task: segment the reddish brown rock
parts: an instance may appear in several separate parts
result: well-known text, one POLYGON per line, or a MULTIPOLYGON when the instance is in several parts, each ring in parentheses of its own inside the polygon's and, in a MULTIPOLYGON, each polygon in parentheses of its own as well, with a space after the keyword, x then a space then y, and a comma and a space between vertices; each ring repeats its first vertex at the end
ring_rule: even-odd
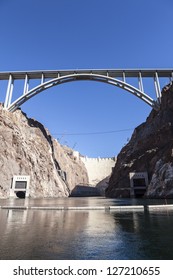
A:
POLYGON ((145 196, 150 197, 173 197, 173 84, 168 84, 162 91, 162 98, 161 107, 159 111, 152 110, 145 123, 143 123, 135 129, 129 142, 121 151, 118 156, 114 170, 109 182, 109 185, 106 191, 106 196, 111 197, 130 197, 130 193, 128 189, 130 187, 129 172, 148 172, 149 180, 149 185, 147 190, 145 196))

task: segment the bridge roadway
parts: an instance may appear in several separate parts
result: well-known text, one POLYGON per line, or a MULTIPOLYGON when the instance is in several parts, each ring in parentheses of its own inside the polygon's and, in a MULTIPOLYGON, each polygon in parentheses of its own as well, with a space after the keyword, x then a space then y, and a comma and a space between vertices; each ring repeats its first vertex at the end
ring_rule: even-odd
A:
POLYGON ((5 80, 9 82, 8 83, 4 102, 2 101, 6 110, 13 112, 25 102, 37 94, 46 89, 60 84, 73 81, 84 80, 90 80, 102 82, 110 84, 116 86, 125 90, 129 92, 142 100, 158 111, 161 100, 160 78, 168 78, 168 82, 172 82, 173 78, 173 69, 75 69, 73 70, 50 70, 18 71, 0 72, 0 82, 5 80), (143 82, 145 78, 150 78, 154 83, 156 94, 156 100, 155 100, 145 92, 143 82), (23 84, 23 92, 19 93, 19 97, 12 102, 12 97, 15 84, 15 80, 20 80, 23 84), (134 78, 138 80, 138 87, 132 85, 127 82, 127 78, 134 78), (38 85, 30 88, 30 80, 38 80, 38 85))
POLYGON ((44 74, 44 78, 53 78, 66 76, 74 74, 85 74, 83 73, 90 74, 98 74, 100 75, 114 77, 114 78, 119 77, 123 77, 125 74, 125 77, 139 77, 139 73, 141 73, 141 76, 146 78, 147 77, 152 77, 154 78, 156 73, 157 73, 159 77, 169 77, 173 79, 173 69, 122 69, 77 69, 73 70, 42 70, 22 71, 18 71, 0 72, 0 80, 8 80, 10 74, 12 75, 14 79, 25 79, 26 74, 27 74, 29 79, 40 79, 44 74))

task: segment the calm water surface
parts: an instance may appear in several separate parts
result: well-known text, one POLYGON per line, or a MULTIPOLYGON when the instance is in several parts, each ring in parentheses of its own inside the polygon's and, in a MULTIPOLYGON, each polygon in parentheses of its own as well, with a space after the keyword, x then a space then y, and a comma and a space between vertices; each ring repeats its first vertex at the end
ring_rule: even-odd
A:
MULTIPOLYGON (((173 251, 172 247, 173 241, 173 210, 148 210, 146 206, 144 211, 131 211, 121 212, 98 210, 59 211, 55 210, 14 210, 0 209, 0 259, 55 259, 59 260, 68 259, 95 259, 99 260, 106 259, 173 259, 173 251)), ((136 204, 140 205, 155 204, 173 203, 173 201, 155 200, 117 199, 107 199, 98 197, 96 198, 69 198, 47 199, 32 199, 24 200, 16 199, 0 200, 0 206, 7 205, 53 206, 99 206, 122 205, 136 204)))

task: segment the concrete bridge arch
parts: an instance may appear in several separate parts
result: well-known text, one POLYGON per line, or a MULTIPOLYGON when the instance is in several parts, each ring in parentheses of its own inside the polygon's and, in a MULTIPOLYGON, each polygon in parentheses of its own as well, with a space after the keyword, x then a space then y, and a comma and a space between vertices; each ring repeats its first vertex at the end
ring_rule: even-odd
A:
POLYGON ((89 81, 87 80, 101 82, 109 84, 123 89, 128 92, 129 92, 142 100, 150 106, 156 109, 157 110, 159 106, 159 104, 148 95, 137 88, 129 84, 124 81, 106 76, 97 74, 80 74, 76 73, 78 74, 73 74, 61 77, 55 78, 40 84, 37 86, 28 91, 25 94, 21 95, 21 96, 6 108, 10 111, 13 112, 24 103, 36 95, 49 88, 60 85, 60 84, 83 80, 84 81, 89 81))
POLYGON ((28 100, 34 96, 47 89, 68 82, 85 80, 86 81, 94 81, 106 83, 120 88, 134 95, 142 100, 154 109, 158 110, 161 100, 161 93, 159 81, 159 77, 166 77, 172 80, 173 74, 172 76, 173 71, 171 70, 64 70, 50 71, 52 70, 44 71, 39 71, 17 72, 0 72, 0 80, 8 80, 7 90, 4 104, 4 108, 9 111, 13 112, 24 103, 28 100), (153 79, 156 91, 156 100, 155 100, 147 94, 145 93, 143 85, 143 79, 147 77, 153 79), (23 92, 20 97, 19 97, 11 103, 12 98, 13 90, 15 83, 14 83, 16 79, 24 81, 24 88, 23 92), (138 88, 126 82, 126 77, 137 78, 139 83, 139 88, 138 88), (29 80, 39 79, 40 83, 36 86, 30 89, 29 88, 29 80))

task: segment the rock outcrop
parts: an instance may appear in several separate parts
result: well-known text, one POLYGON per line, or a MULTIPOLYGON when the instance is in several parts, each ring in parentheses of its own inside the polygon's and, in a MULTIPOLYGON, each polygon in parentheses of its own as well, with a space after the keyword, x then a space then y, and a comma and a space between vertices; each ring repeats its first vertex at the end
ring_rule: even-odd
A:
POLYGON ((135 129, 129 142, 121 151, 118 156, 116 164, 112 175, 110 179, 108 188, 106 190, 106 196, 111 197, 130 197, 130 190, 129 172, 148 172, 149 181, 149 185, 145 195, 146 197, 161 198, 173 198, 173 84, 170 84, 162 89, 162 96, 161 107, 159 111, 152 110, 145 123, 142 124, 135 129))
POLYGON ((110 176, 108 176, 102 180, 96 185, 96 189, 97 189, 99 194, 101 195, 99 196, 105 196, 105 191, 107 188, 109 184, 110 176))
POLYGON ((88 175, 83 163, 75 158, 71 149, 60 145, 57 140, 53 139, 47 129, 42 124, 35 120, 27 117, 26 115, 19 110, 13 113, 7 112, 0 105, 0 198, 8 198, 10 190, 13 175, 30 175, 30 197, 53 197, 68 196, 75 187, 77 185, 88 184, 88 175))

